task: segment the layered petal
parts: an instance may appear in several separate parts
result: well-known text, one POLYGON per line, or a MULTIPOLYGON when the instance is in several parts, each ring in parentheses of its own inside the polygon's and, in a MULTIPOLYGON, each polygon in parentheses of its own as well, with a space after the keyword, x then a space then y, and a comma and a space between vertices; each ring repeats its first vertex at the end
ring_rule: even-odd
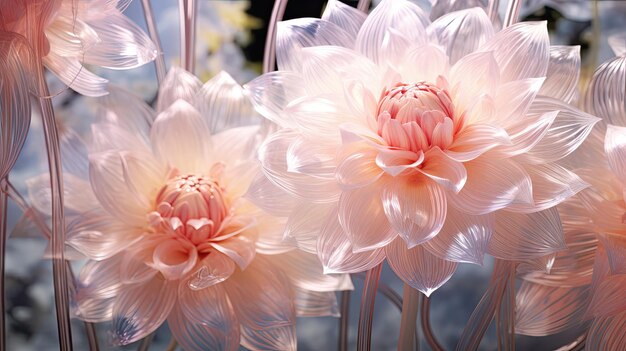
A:
POLYGON ((621 127, 612 125, 608 125, 605 137, 604 149, 609 163, 610 170, 618 177, 621 182, 626 184, 626 127, 621 127))
MULTIPOLYGON (((233 351, 239 349, 240 339, 240 330, 235 316, 227 316, 233 320, 224 321, 229 324, 229 329, 219 329, 212 326, 212 323, 200 322, 189 318, 182 310, 181 306, 175 306, 172 311, 167 320, 170 329, 179 346, 186 350, 200 351, 203 350, 226 350, 233 351)), ((222 301, 213 301, 219 303, 222 301)))
POLYGON ((354 7, 347 5, 340 1, 336 0, 329 0, 327 3, 323 13, 321 19, 335 24, 344 30, 354 40, 367 16, 367 14, 354 8, 354 7))
POLYGON ((546 80, 540 89, 539 94, 555 98, 568 103, 577 98, 578 92, 578 84, 580 73, 581 58, 580 57, 580 46, 550 46, 550 61, 548 67, 546 80))
POLYGON ((592 114, 604 119, 609 123, 619 125, 626 125, 626 93, 624 89, 626 82, 626 56, 620 56, 611 59, 599 66, 596 70, 588 85, 583 102, 584 110, 592 114))
POLYGON ((90 72, 82 66, 78 60, 61 56, 53 52, 51 52, 42 59, 47 68, 51 70, 64 84, 83 95, 93 97, 103 96, 107 94, 107 90, 108 80, 101 78, 90 72))
POLYGON ((626 335, 622 332, 626 327, 626 312, 622 312, 614 316, 598 318, 596 318, 591 325, 589 330, 587 339, 585 342, 585 347, 591 350, 618 350, 626 348, 626 335))

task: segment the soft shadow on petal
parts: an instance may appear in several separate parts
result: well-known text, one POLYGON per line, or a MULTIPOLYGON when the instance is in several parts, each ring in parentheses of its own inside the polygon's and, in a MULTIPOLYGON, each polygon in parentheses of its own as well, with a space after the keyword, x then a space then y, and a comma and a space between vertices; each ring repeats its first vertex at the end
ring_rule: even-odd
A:
POLYGON ((167 281, 158 276, 156 276, 144 283, 124 286, 118 296, 113 309, 114 342, 124 345, 134 342, 148 335, 154 331, 166 320, 176 301, 178 282, 167 281))
POLYGON ((548 67, 547 76, 545 81, 538 94, 555 98, 563 101, 567 103, 571 102, 578 97, 578 84, 580 73, 581 60, 580 53, 580 46, 550 46, 550 61, 548 67))
POLYGON ((230 351, 235 351, 239 349, 240 339, 240 329, 235 316, 231 317, 229 329, 218 329, 211 326, 211 323, 201 322, 189 319, 183 312, 181 306, 175 306, 167 319, 168 325, 179 346, 187 351, 219 350, 230 351))
POLYGON ((411 249, 407 249, 405 241, 398 238, 386 247, 387 260, 393 271, 406 283, 428 296, 450 279, 456 269, 457 264, 440 258, 427 251, 421 244, 411 249))
POLYGON ((477 7, 449 13, 440 17, 431 24, 427 29, 430 36, 435 37, 440 44, 443 45, 452 65, 460 59, 473 52, 493 36, 494 34, 493 26, 487 14, 481 9, 477 7))
POLYGON ((285 237, 291 237, 295 240, 299 249, 309 253, 316 253, 317 239, 324 225, 322 218, 327 218, 330 211, 334 209, 334 205, 330 204, 313 204, 306 202, 300 202, 292 206, 292 212, 287 221, 284 233, 285 237))
POLYGON ((338 213, 339 221, 353 247, 354 252, 368 251, 383 247, 394 239, 398 235, 391 226, 385 212, 382 198, 388 181, 380 180, 375 183, 366 187, 342 192, 338 205, 338 213))
POLYGON ((448 202, 465 214, 483 215, 503 208, 514 202, 519 197, 524 200, 528 201, 532 200, 532 186, 530 178, 523 168, 511 161, 506 159, 492 160, 482 157, 463 164, 467 171, 467 181, 462 190, 457 194, 448 192, 448 202))
POLYGON ((177 101, 158 115, 151 132, 151 138, 154 150, 161 160, 168 162, 171 167, 175 167, 184 173, 191 172, 205 173, 210 166, 209 158, 211 145, 210 133, 202 121, 202 117, 195 108, 182 99, 177 101))
POLYGON ((299 72, 301 68, 301 64, 300 53, 302 48, 329 45, 339 46, 351 48, 354 44, 354 40, 349 33, 334 23, 314 18, 299 18, 286 21, 279 22, 277 26, 276 43, 276 52, 278 69, 282 71, 290 71, 299 72))
POLYGON ((187 241, 171 239, 165 240, 160 243, 154 248, 151 267, 157 270, 168 280, 177 280, 181 279, 195 267, 197 261, 198 255, 196 247, 187 241))
POLYGON ((360 29, 367 16, 367 14, 354 8, 354 7, 347 5, 338 0, 329 0, 323 13, 321 19, 335 24, 339 27, 345 30, 348 35, 354 40, 355 40, 360 29))
POLYGON ((437 147, 434 147, 426 152, 424 160, 421 166, 417 170, 443 187, 457 194, 464 186, 467 180, 467 173, 463 164, 455 160, 454 158, 437 147))
POLYGON ((482 265, 484 255, 487 251, 488 242, 491 238, 495 225, 495 218, 494 214, 489 214, 481 216, 477 216, 465 214, 449 206, 445 224, 439 233, 433 238, 424 244, 424 248, 441 258, 455 262, 464 262, 478 264, 482 265))
POLYGON ((447 209, 446 194, 438 185, 424 177, 404 177, 387 183, 384 188, 381 197, 385 213, 394 230, 399 234, 409 248, 423 243, 429 240, 439 233, 445 222, 447 209))
POLYGON ((609 60, 598 67, 590 81, 583 101, 584 110, 605 120, 609 123, 623 126, 626 125, 626 92, 624 88, 624 84, 626 77, 626 56, 620 56, 609 60))
POLYGON ((295 298, 296 312, 298 317, 322 317, 327 316, 336 317, 340 317, 340 312, 335 291, 312 291, 296 287, 296 300, 295 298))
POLYGON ((549 209, 528 214, 520 214, 503 211, 496 213, 496 221, 495 230, 489 244, 489 253, 495 257, 508 260, 519 260, 530 259, 557 252, 566 248, 562 225, 558 211, 554 207, 549 209))
POLYGON ((95 97, 103 96, 109 93, 107 91, 108 80, 102 78, 92 73, 82 66, 78 60, 64 57, 58 55, 53 52, 51 52, 42 59, 46 67, 50 70, 65 84, 72 89, 81 94, 86 96, 95 97))
POLYGON ((582 323, 589 296, 589 287, 587 286, 573 288, 551 287, 524 281, 516 295, 516 315, 515 327, 516 333, 532 336, 544 336, 560 332, 570 328, 578 326, 582 323))
POLYGON ((621 350, 626 349, 626 333, 623 332, 626 330, 626 310, 614 316, 597 318, 591 324, 585 344, 585 348, 591 350, 621 350))
POLYGON ((460 115, 475 103, 476 99, 483 95, 495 96, 500 80, 500 74, 497 63, 492 52, 475 52, 464 57, 454 64, 450 70, 450 84, 452 88, 452 95, 455 108, 455 115, 460 115))
POLYGON ((529 78, 545 77, 547 72, 550 55, 550 43, 547 28, 547 22, 523 22, 512 25, 495 34, 493 38, 485 43, 479 50, 484 51, 492 51, 500 69, 501 79, 505 82, 529 78))
POLYGON ((163 82, 160 86, 157 101, 157 112, 161 112, 167 109, 171 105, 178 100, 181 99, 192 105, 195 101, 195 97, 197 93, 201 88, 202 84, 198 78, 192 74, 181 68, 173 66, 168 72, 163 82))
POLYGON ((297 346, 296 331, 295 322, 291 325, 260 329, 256 329, 243 325, 242 328, 242 345, 251 350, 274 350, 295 351, 297 346))
POLYGON ((317 242, 317 250, 318 256, 324 267, 324 273, 352 273, 363 272, 376 266, 384 260, 385 254, 383 249, 376 249, 369 251, 355 253, 353 247, 339 222, 336 208, 330 210, 328 215, 323 222, 324 223, 317 242))

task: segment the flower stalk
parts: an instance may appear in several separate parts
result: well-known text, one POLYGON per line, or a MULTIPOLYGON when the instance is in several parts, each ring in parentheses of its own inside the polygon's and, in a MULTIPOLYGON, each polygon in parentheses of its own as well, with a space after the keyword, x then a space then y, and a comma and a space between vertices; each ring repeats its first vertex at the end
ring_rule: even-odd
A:
POLYGON ((367 14, 370 6, 371 0, 359 0, 358 4, 357 5, 357 9, 367 14))
POLYGON ((430 347, 434 351, 444 351, 443 347, 439 343, 433 333, 430 323, 430 298, 425 295, 420 296, 421 304, 421 324, 425 339, 430 347))
POLYGON ((371 349, 371 336, 375 299, 381 273, 382 269, 382 263, 381 263, 366 272, 361 300, 360 313, 358 327, 357 350, 368 351, 371 349))
POLYGON ((181 51, 180 58, 181 64, 185 70, 193 74, 195 70, 195 44, 196 28, 197 2, 194 0, 179 0, 180 20, 180 46, 181 44, 180 53, 181 51))
POLYGON ((7 228, 7 224, 8 198, 7 191, 8 175, 6 178, 0 179, 0 282, 3 282, 0 285, 0 312, 2 315, 0 318, 0 348, 5 351, 6 347, 6 339, 5 330, 6 326, 5 313, 5 287, 4 283, 5 279, 5 256, 6 250, 7 228))
POLYGON ((403 290, 403 301, 402 312, 398 345, 398 350, 414 350, 415 348, 416 324, 419 301, 419 292, 411 287, 410 285, 405 283, 403 290))
POLYGON ((263 73, 273 72, 275 68, 276 50, 276 41, 275 43, 276 35, 277 23, 282 20, 288 1, 286 0, 276 0, 274 5, 268 26, 268 30, 266 40, 264 51, 263 68, 263 73))
POLYGON ((518 22, 520 10, 521 9, 522 1, 520 0, 510 0, 508 4, 507 11, 504 20, 503 24, 503 28, 504 28, 508 27, 518 22))
POLYGON ((142 0, 142 5, 145 19, 150 37, 154 43, 156 47, 157 51, 157 55, 155 59, 155 66, 157 79, 159 87, 163 81, 165 77, 166 72, 166 68, 164 58, 164 54, 162 49, 160 39, 155 22, 154 13, 151 5, 150 0, 142 0))
POLYGON ((338 351, 348 351, 348 341, 349 319, 349 313, 351 290, 345 290, 341 292, 341 314, 339 322, 339 328, 338 351))
POLYGON ((498 345, 498 350, 515 351, 515 308, 516 304, 515 285, 515 270, 509 270, 507 278, 506 276, 505 289, 501 305, 497 308, 496 317, 496 322, 498 345))

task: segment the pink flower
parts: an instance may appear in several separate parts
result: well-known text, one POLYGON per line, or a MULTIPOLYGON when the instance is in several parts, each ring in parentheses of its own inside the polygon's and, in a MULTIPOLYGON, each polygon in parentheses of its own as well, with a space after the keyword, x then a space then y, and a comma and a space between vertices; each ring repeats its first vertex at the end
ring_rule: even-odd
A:
POLYGON ((515 329, 524 334, 544 335, 561 331, 569 328, 587 328, 585 350, 618 350, 626 348, 624 333, 626 322, 626 230, 625 222, 626 206, 624 197, 626 185, 626 89, 624 84, 626 77, 626 54, 623 43, 613 37, 613 47, 618 56, 602 64, 596 71, 589 84, 584 101, 584 109, 603 118, 600 128, 594 130, 588 140, 577 152, 573 161, 581 167, 576 173, 593 186, 558 206, 562 217, 568 249, 556 255, 550 274, 533 273, 526 277, 518 296, 518 322, 515 329), (589 321, 589 325, 581 325, 582 321, 589 321))
POLYGON ((271 213, 289 215, 287 233, 306 251, 317 252, 327 272, 356 272, 370 269, 386 258, 393 269, 404 281, 428 295, 453 274, 457 262, 481 263, 485 253, 507 260, 533 260, 563 249, 565 245, 556 205, 588 185, 558 162, 580 145, 598 119, 567 104, 575 97, 580 61, 578 47, 550 46, 545 22, 520 23, 496 33, 486 14, 478 8, 449 13, 431 23, 426 12, 406 0, 385 0, 367 16, 336 1, 331 1, 321 19, 304 18, 280 23, 277 38, 278 71, 264 75, 245 86, 259 111, 284 129, 267 138, 259 152, 265 178, 254 181, 248 197, 271 213))
MULTIPOLYGON (((258 126, 248 124, 255 116, 239 85, 224 72, 203 85, 192 75, 180 69, 173 69, 161 87, 156 118, 151 108, 124 92, 113 91, 98 123, 93 126, 93 144, 89 153, 89 181, 81 179, 81 167, 66 167, 66 204, 69 217, 68 245, 90 259, 78 276, 76 296, 76 316, 87 321, 98 322, 113 319, 115 341, 123 345, 134 342, 153 332, 166 320, 177 342, 186 350, 238 350, 240 343, 251 349, 295 349, 295 315, 337 315, 334 291, 352 288, 347 275, 325 276, 315 255, 298 252, 282 240, 285 220, 264 213, 242 197, 258 169, 255 152, 261 137, 258 126)), ((30 181, 31 198, 37 208, 45 208, 45 196, 40 195, 46 178, 30 181)), ((78 143, 66 143, 67 159, 80 163, 78 143)))
POLYGON ((101 78, 85 69, 83 64, 98 66, 113 69, 127 69, 137 67, 154 60, 157 54, 155 46, 141 29, 121 13, 130 1, 91 0, 87 1, 59 0, 8 0, 3 2, 0 12, 0 30, 18 34, 26 38, 34 49, 41 53, 45 66, 67 85, 79 93, 89 96, 100 96, 106 94, 107 80, 101 78))

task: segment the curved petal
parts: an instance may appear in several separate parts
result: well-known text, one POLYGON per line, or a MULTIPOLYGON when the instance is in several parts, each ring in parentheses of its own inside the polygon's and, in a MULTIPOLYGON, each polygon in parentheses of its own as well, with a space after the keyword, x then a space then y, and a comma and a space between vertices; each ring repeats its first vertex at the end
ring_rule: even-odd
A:
POLYGON ((348 35, 354 40, 355 40, 360 29, 367 16, 367 14, 354 8, 354 7, 347 5, 340 1, 336 0, 329 0, 327 3, 321 19, 335 24, 339 27, 345 30, 348 35))
POLYGON ((547 28, 547 23, 545 22, 523 22, 512 25, 495 34, 493 38, 485 43, 480 49, 482 51, 492 51, 500 69, 500 75, 503 82, 513 81, 528 78, 546 77, 550 55, 550 46, 547 28))
POLYGON ((404 240, 396 239, 386 247, 387 261, 394 272, 406 283, 428 296, 450 279, 457 267, 456 263, 444 260, 430 253, 421 244, 411 249, 407 249, 404 240))
POLYGON ((626 93, 624 86, 626 83, 626 56, 620 56, 609 60, 598 67, 595 71, 593 76, 589 82, 583 103, 584 110, 607 121, 609 123, 619 125, 626 125, 626 93))
POLYGON ((198 257, 198 253, 195 246, 188 242, 181 240, 172 239, 165 240, 160 243, 154 248, 153 253, 152 262, 150 266, 161 273, 165 279, 172 280, 178 280, 182 278, 194 268, 197 262, 198 257))
POLYGON ((117 298, 113 310, 113 316, 114 338, 115 342, 124 345, 134 342, 146 336, 156 330, 165 320, 170 313, 176 301, 177 289, 177 282, 167 281, 158 276, 154 276, 152 279, 144 283, 124 286, 117 298))
POLYGON ((593 296, 588 306, 588 314, 595 317, 610 316, 621 312, 626 311, 626 289, 623 288, 626 286, 626 275, 620 274, 615 275, 610 275, 601 280, 593 291, 593 296))
POLYGON ((386 215, 393 228, 407 244, 408 248, 412 248, 429 240, 438 234, 445 222, 447 209, 446 194, 439 186, 423 177, 406 177, 402 179, 396 179, 386 184, 381 195, 383 207, 386 215))
MULTIPOLYGON (((408 1, 384 1, 373 9, 363 24, 357 36, 356 43, 356 50, 362 53, 377 63, 381 64, 385 63, 389 52, 388 48, 393 45, 389 43, 395 36, 390 35, 390 30, 400 34, 396 37, 401 37, 410 43, 418 45, 424 44, 426 40, 425 29, 430 22, 426 14, 416 5, 408 1)), ((401 51, 394 54, 401 54, 401 51)))
MULTIPOLYGON (((321 95, 323 96, 306 97, 293 102, 286 107, 284 112, 295 122, 298 128, 304 135, 317 139, 333 139, 337 140, 340 138, 339 125, 343 123, 353 122, 357 122, 351 114, 347 113, 337 101, 336 96, 332 95, 321 95)), ((306 65, 303 69, 306 76, 306 65)))
MULTIPOLYGON (((112 124, 132 135, 135 139, 140 135, 142 143, 149 146, 149 141, 150 129, 156 116, 155 112, 150 106, 145 103, 143 99, 132 93, 124 89, 113 86, 109 88, 109 94, 97 102, 103 107, 97 117, 97 122, 112 124)), ((115 135, 110 136, 115 138, 115 135)))
POLYGON ((366 147, 355 152, 352 143, 349 147, 341 153, 335 175, 337 181, 343 190, 348 190, 367 186, 380 179, 384 172, 376 163, 376 158, 378 153, 375 149, 366 147))
POLYGON ((454 138, 454 142, 448 149, 444 151, 447 156, 458 162, 465 162, 473 160, 486 152, 498 146, 511 144, 511 139, 505 129, 486 124, 478 123, 465 126, 454 138))
POLYGON ((518 200, 527 202, 532 201, 532 185, 529 177, 522 167, 507 159, 492 160, 481 157, 463 164, 467 171, 467 181, 461 191, 457 194, 449 194, 448 202, 465 214, 482 215, 501 209, 518 200))
POLYGON ((244 198, 249 200, 264 211, 275 216, 289 216, 297 202, 295 197, 291 195, 268 179, 262 172, 258 172, 250 184, 244 198))
MULTIPOLYGON (((240 328, 234 315, 224 318, 229 320, 225 321, 230 327, 226 329, 220 329, 212 327, 211 323, 199 322, 188 318, 183 312, 181 306, 175 306, 169 316, 167 320, 170 329, 179 346, 185 350, 193 351, 214 350, 235 351, 239 349, 240 339, 240 328)), ((212 301, 219 303, 222 301, 212 301)), ((208 305, 213 307, 214 305, 208 305)))
POLYGON ((508 260, 521 260, 530 259, 547 255, 561 250, 566 249, 566 245, 560 218, 558 211, 554 207, 545 210, 528 214, 520 214, 501 211, 496 214, 495 230, 489 244, 488 252, 495 257, 508 260))
POLYGON ((452 95, 455 108, 455 115, 462 115, 462 113, 475 103, 476 99, 483 95, 495 96, 500 80, 500 72, 496 61, 492 52, 475 52, 464 57, 454 64, 450 70, 450 86, 453 88, 452 95))
POLYGON ((102 261, 88 261, 81 270, 77 280, 76 289, 74 297, 76 301, 76 311, 74 312, 78 317, 90 322, 103 322, 111 319, 113 304, 117 295, 121 289, 122 285, 119 279, 119 273, 121 261, 121 257, 117 256, 108 260, 102 261))
POLYGON ((626 348, 626 334, 623 332, 626 328, 626 311, 610 317, 596 318, 590 326, 587 338, 585 342, 585 348, 592 350, 621 350, 626 348))
POLYGON ((550 46, 550 59, 548 67, 546 80, 539 91, 539 95, 549 96, 567 103, 571 102, 578 97, 578 84, 580 73, 581 60, 580 53, 580 46, 550 46))
POLYGON ((128 126, 120 125, 116 123, 101 122, 92 124, 91 129, 91 133, 92 135, 90 153, 102 152, 116 150, 120 151, 129 150, 148 153, 151 151, 149 145, 149 138, 144 139, 140 133, 134 133, 130 130, 124 129, 128 126))
POLYGON ((194 103, 196 93, 201 89, 202 84, 199 79, 192 74, 181 68, 174 66, 168 72, 164 80, 160 85, 157 101, 157 112, 161 112, 165 110, 180 99, 185 101, 191 104, 194 103))
POLYGON ((402 75, 403 80, 410 82, 420 82, 418 81, 437 82, 437 76, 447 76, 450 68, 449 58, 440 46, 428 44, 407 50, 401 65, 397 69, 402 75))
POLYGON ((495 225, 495 217, 493 213, 481 216, 468 215, 457 210, 449 206, 447 211, 446 221, 440 232, 433 238, 424 244, 424 248, 441 258, 449 261, 482 264, 484 255, 487 251, 488 243, 490 241, 495 225))
POLYGON ((604 149, 607 156, 611 171, 618 176, 623 183, 626 183, 626 165, 626 127, 621 127, 612 125, 608 125, 605 137, 604 149))
POLYGON ((533 102, 544 81, 543 77, 538 78, 530 78, 522 79, 505 83, 499 86, 495 98, 495 113, 500 125, 506 126, 524 118, 529 108, 533 102))
POLYGON ((296 290, 296 298, 295 302, 296 306, 296 312, 298 317, 324 317, 328 316, 335 317, 339 317, 340 315, 339 307, 337 302, 336 293, 333 291, 322 291, 324 292, 306 290, 298 287, 296 290))
POLYGON ((589 287, 565 288, 545 286, 524 281, 516 295, 516 317, 515 325, 516 333, 532 336, 544 336, 560 332, 580 324, 583 319, 587 305, 589 296, 589 287))
POLYGON ((242 325, 242 345, 248 349, 253 350, 276 350, 295 351, 297 344, 295 323, 291 325, 260 329, 256 329, 242 325))
POLYGON ((240 234, 219 242, 215 242, 211 244, 215 249, 226 255, 234 261, 243 270, 252 262, 255 257, 256 247, 254 240, 244 235, 240 234))
POLYGON ((463 164, 457 161, 437 147, 435 147, 426 152, 422 166, 417 170, 440 185, 457 194, 464 186, 467 180, 467 172, 463 164))
MULTIPOLYGON (((234 272, 236 267, 234 261, 228 256, 217 251, 212 251, 201 261, 198 269, 192 273, 186 285, 191 290, 199 290, 206 289, 224 281, 230 277, 234 272)), ((182 284, 181 289, 183 288, 184 284, 182 284)))
POLYGON ((558 115, 558 111, 545 112, 547 113, 533 115, 514 122, 507 126, 507 132, 510 137, 510 143, 507 145, 503 145, 496 148, 492 153, 495 157, 500 157, 507 158, 525 154, 541 141, 547 134, 551 125, 553 124, 558 115))
POLYGON ((322 229, 324 222, 319 219, 323 218, 327 218, 329 213, 334 206, 329 204, 311 204, 306 202, 302 202, 294 205, 293 210, 287 221, 284 233, 285 237, 290 237, 294 238, 299 249, 309 253, 316 253, 317 239, 322 229))
POLYGON ((184 100, 177 100, 174 104, 158 115, 152 128, 151 138, 154 149, 159 158, 184 173, 204 173, 209 169, 208 163, 211 145, 210 140, 210 132, 202 122, 202 118, 196 109, 184 100))
POLYGON ((492 38, 494 34, 493 26, 488 16, 481 8, 473 7, 473 8, 452 12, 440 17, 431 24, 428 28, 429 35, 436 38, 439 43, 443 45, 452 65, 465 56, 473 52, 488 40, 492 38))
POLYGON ((286 21, 278 22, 276 38, 276 52, 278 69, 282 71, 300 71, 301 65, 300 52, 301 48, 328 45, 340 46, 349 48, 353 46, 354 40, 349 33, 334 23, 324 20, 312 18, 299 18, 286 21))
POLYGON ((182 317, 194 323, 201 323, 223 332, 227 332, 231 329, 239 329, 238 320, 228 295, 225 288, 220 284, 197 290, 190 289, 188 285, 184 284, 180 284, 178 294, 178 307, 183 315, 182 317))
POLYGON ((608 42, 616 57, 617 56, 625 56, 626 54, 626 35, 623 34, 625 33, 614 33, 616 34, 609 35, 608 38, 608 42))
POLYGON ((107 91, 108 80, 102 78, 92 73, 82 66, 78 60, 64 57, 58 55, 53 52, 51 52, 43 58, 44 65, 50 70, 65 84, 72 89, 81 94, 86 96, 95 97, 103 96, 109 93, 107 91))
MULTIPOLYGON (((88 181, 80 178, 68 173, 64 174, 64 203, 66 211, 76 213, 82 213, 99 208, 98 200, 95 196, 88 181)), ((43 214, 50 216, 52 207, 51 198, 50 179, 48 174, 43 174, 26 180, 29 199, 32 205, 35 209, 43 214)))
POLYGON ((626 273, 626 240, 620 232, 620 234, 604 233, 600 233, 599 237, 605 249, 610 269, 612 274, 622 274, 626 273))
POLYGON ((304 253, 297 250, 293 250, 289 252, 272 258, 274 262, 282 267, 284 272, 291 280, 295 286, 307 290, 332 292, 342 290, 351 290, 354 288, 348 274, 324 274, 322 265, 318 258, 315 254, 304 253))
POLYGON ((328 215, 323 222, 324 223, 317 242, 317 250, 318 256, 324 267, 324 273, 353 273, 366 271, 381 263, 385 258, 385 254, 382 248, 361 252, 354 252, 353 246, 350 242, 347 235, 339 222, 336 208, 330 210, 328 215))
POLYGON ((295 321, 294 297, 292 293, 289 281, 280 268, 271 263, 260 254, 245 270, 236 271, 228 280, 223 283, 236 313, 242 326, 257 330, 261 330, 292 325, 295 321))
POLYGON ((135 228, 117 220, 113 217, 107 215, 90 212, 86 212, 69 222, 67 229, 67 244, 71 246, 92 260, 101 260, 108 259, 135 242, 140 239, 142 233, 140 229, 135 228))
POLYGON ((381 180, 367 187, 342 192, 338 205, 338 215, 339 221, 353 247, 354 252, 368 251, 382 247, 395 238, 397 234, 391 226, 385 214, 385 210, 382 201, 382 197, 387 182, 381 180))
POLYGON ((416 152, 394 148, 379 148, 376 158, 376 166, 392 177, 396 177, 402 175, 406 175, 411 173, 418 169, 417 166, 421 165, 424 159, 424 154, 421 150, 416 153, 416 152))

